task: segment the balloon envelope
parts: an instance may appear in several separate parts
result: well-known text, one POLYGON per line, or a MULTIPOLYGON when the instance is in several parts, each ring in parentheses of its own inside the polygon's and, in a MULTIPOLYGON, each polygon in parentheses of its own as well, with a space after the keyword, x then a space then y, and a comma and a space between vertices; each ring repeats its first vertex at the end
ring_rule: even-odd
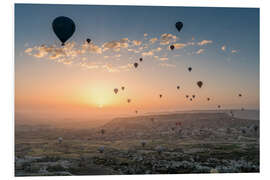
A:
POLYGON ((92 40, 88 38, 86 39, 87 43, 90 43, 91 41, 92 40))
POLYGON ((202 81, 198 81, 197 84, 199 88, 201 88, 203 84, 203 82, 202 81))
POLYGON ((63 16, 59 16, 53 20, 52 27, 54 32, 58 38, 62 43, 62 45, 72 36, 75 31, 75 26, 74 22, 70 18, 63 16))
POLYGON ((176 22, 175 26, 178 31, 180 32, 183 26, 183 24, 180 20, 179 22, 176 22))
POLYGON ((134 67, 137 68, 138 67, 138 63, 134 63, 134 67))
POLYGON ((171 45, 170 48, 172 50, 174 50, 175 46, 174 48, 174 45, 171 45))
POLYGON ((114 90, 115 95, 116 94, 118 93, 118 89, 116 87, 114 90))
POLYGON ((188 71, 191 72, 192 70, 191 66, 190 68, 189 66, 188 71))

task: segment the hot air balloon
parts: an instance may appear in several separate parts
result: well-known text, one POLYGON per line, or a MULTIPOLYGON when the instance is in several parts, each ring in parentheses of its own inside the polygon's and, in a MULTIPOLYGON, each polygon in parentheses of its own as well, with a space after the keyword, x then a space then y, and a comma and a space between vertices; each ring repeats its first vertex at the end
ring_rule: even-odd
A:
POLYGON ((134 67, 137 68, 138 67, 138 63, 134 63, 134 67))
POLYGON ((199 88, 201 88, 203 84, 203 82, 202 81, 198 81, 197 84, 199 88))
POLYGON ((91 39, 87 38, 86 40, 88 44, 91 42, 91 39))
POLYGON ((195 98, 195 95, 192 95, 193 99, 195 98))
POLYGON ((63 140, 63 138, 61 137, 58 138, 58 143, 61 144, 63 140))
POLYGON ((170 45, 170 49, 173 50, 174 50, 175 46, 174 45, 170 45))
POLYGON ((130 103, 131 101, 131 99, 127 99, 127 102, 130 103))
POLYGON ((136 115, 138 112, 136 109, 135 111, 136 115))
POLYGON ((142 147, 144 147, 146 144, 146 142, 144 141, 141 142, 142 147))
POLYGON ((65 42, 72 36, 75 31, 75 25, 72 19, 62 16, 58 16, 60 17, 55 18, 52 23, 52 27, 54 32, 58 38, 62 43, 62 46, 64 46, 65 42))
POLYGON ((219 105, 216 107, 221 108, 221 106, 219 105))
POLYGON ((123 86, 120 88, 123 90, 126 88, 123 86))
POLYGON ((190 98, 190 101, 192 101, 192 98, 190 98))
POLYGON ((178 91, 180 88, 180 86, 177 86, 178 91))
POLYGON ((103 147, 105 146, 102 146, 98 148, 99 153, 103 153, 105 148, 103 147))
POLYGON ((143 58, 138 59, 140 60, 141 63, 143 60, 143 58))
POLYGON ((186 95, 186 98, 190 97, 188 96, 190 95, 186 95))
POLYGON ((115 95, 116 94, 118 93, 118 89, 116 87, 114 90, 115 95))
POLYGON ((106 132, 105 131, 104 129, 100 129, 102 130, 100 131, 102 135, 106 132))
POLYGON ((159 155, 164 151, 164 148, 163 147, 159 145, 160 146, 158 146, 155 148, 159 155))
POLYGON ((176 22, 175 26, 178 31, 180 32, 183 26, 183 24, 180 20, 179 22, 176 22))
POLYGON ((188 71, 191 72, 192 71, 192 67, 188 67, 188 71))
POLYGON ((242 97, 242 94, 238 94, 239 97, 242 97))
POLYGON ((207 101, 210 101, 210 98, 208 96, 207 101))
POLYGON ((162 94, 160 94, 159 97, 162 98, 162 94))
POLYGON ((244 108, 241 108, 241 111, 244 111, 244 108))

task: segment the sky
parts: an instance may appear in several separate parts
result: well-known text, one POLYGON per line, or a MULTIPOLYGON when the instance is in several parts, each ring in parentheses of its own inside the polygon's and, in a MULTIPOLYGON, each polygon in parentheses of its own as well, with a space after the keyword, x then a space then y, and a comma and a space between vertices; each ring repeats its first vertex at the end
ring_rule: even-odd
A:
POLYGON ((222 109, 242 108, 251 109, 259 109, 259 9, 253 8, 214 8, 125 6, 58 5, 15 4, 15 113, 27 114, 33 116, 58 117, 62 118, 73 117, 106 118, 126 114, 134 115, 136 110, 141 114, 151 112, 209 109, 217 109, 217 105, 221 105, 222 109), (66 16, 72 19, 76 26, 76 30, 64 47, 52 30, 52 21, 59 16, 66 16), (183 22, 183 27, 179 33, 174 24, 179 21, 183 22), (191 101, 184 96, 191 96, 195 94, 195 98, 191 101), (197 81, 202 81, 203 85, 200 89, 197 85, 197 81), (118 94, 113 93, 114 88, 119 88, 118 94), (90 44, 86 43, 86 38, 92 39, 90 44), (171 44, 175 46, 174 50, 168 49, 171 44), (136 68, 132 65, 136 62, 140 65, 136 68), (187 71, 188 67, 192 67, 192 72, 187 71), (125 86, 125 91, 121 90, 121 86, 125 86), (139 58, 143 58, 143 62, 139 62, 139 58), (127 99, 131 99, 131 103, 127 103, 127 99), (240 92, 243 97, 237 97, 240 92), (176 86, 181 86, 178 91, 176 86), (164 95, 159 99, 159 94, 164 95), (210 101, 205 100, 209 97, 210 101))

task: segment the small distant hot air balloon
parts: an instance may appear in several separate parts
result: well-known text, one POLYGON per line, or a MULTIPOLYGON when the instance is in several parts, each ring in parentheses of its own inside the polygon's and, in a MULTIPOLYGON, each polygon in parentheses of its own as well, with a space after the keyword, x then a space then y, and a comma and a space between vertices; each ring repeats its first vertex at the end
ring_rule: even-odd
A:
POLYGON ((241 111, 244 111, 246 109, 242 108, 241 107, 241 111))
POLYGON ((192 98, 190 98, 190 101, 192 101, 192 98))
POLYGON ((61 137, 58 138, 58 143, 61 144, 63 140, 63 138, 61 137))
POLYGON ((202 81, 198 81, 197 84, 199 88, 201 88, 203 84, 203 82, 202 81))
POLYGON ((183 26, 183 23, 181 21, 177 21, 179 22, 176 22, 175 26, 178 31, 180 32, 183 26))
POLYGON ((114 90, 115 95, 116 94, 118 93, 118 89, 116 87, 114 90))
POLYGON ((208 96, 207 101, 210 101, 210 98, 208 96))
POLYGON ((186 95, 186 98, 190 97, 188 96, 190 95, 186 95))
POLYGON ((138 67, 138 63, 134 63, 134 67, 137 68, 138 67))
POLYGON ((164 151, 164 148, 163 147, 159 145, 160 146, 158 146, 155 148, 159 155, 164 151))
POLYGON ((123 86, 120 88, 123 90, 126 88, 123 86))
POLYGON ((188 71, 191 72, 192 71, 192 67, 188 67, 188 71))
POLYGON ((86 40, 88 44, 91 42, 91 39, 87 38, 86 40))
POLYGON ((139 61, 142 62, 143 60, 143 58, 140 58, 139 61))
POLYGON ((174 50, 175 46, 174 45, 170 45, 170 49, 173 50, 174 50))
POLYGON ((239 97, 242 97, 242 94, 238 94, 239 97))
POLYGON ((105 132, 105 130, 103 129, 101 129, 100 133, 103 135, 105 132))
POLYGON ((98 148, 99 153, 103 153, 105 149, 104 146, 102 146, 98 148))
POLYGON ((180 86, 177 86, 178 91, 180 88, 180 86))
POLYGON ((54 32, 58 38, 62 43, 62 46, 64 46, 66 41, 72 36, 75 31, 75 24, 72 19, 62 16, 58 16, 60 17, 55 18, 52 23, 52 27, 54 32))
POLYGON ((135 113, 138 114, 138 110, 135 110, 135 113))
POLYGON ((131 99, 127 99, 127 102, 130 103, 131 101, 131 99))
POLYGON ((221 106, 220 105, 217 106, 220 110, 221 106))
POLYGON ((160 94, 159 97, 162 98, 162 94, 160 94))
POLYGON ((195 98, 195 95, 192 95, 193 99, 195 98))
POLYGON ((141 141, 142 148, 143 147, 145 147, 146 143, 145 141, 141 141))

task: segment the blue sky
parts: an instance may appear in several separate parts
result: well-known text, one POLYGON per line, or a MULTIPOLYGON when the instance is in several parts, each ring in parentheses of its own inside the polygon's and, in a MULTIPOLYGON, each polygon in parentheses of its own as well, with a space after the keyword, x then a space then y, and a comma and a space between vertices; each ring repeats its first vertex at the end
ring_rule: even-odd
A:
MULTIPOLYGON (((59 81, 76 77, 97 76, 100 82, 107 83, 104 79, 113 78, 109 81, 118 84, 131 82, 142 85, 141 89, 134 87, 134 92, 143 92, 144 86, 149 92, 151 88, 170 93, 167 97, 174 98, 173 89, 178 83, 183 84, 184 94, 198 91, 193 85, 197 80, 202 79, 207 87, 199 93, 204 99, 209 94, 214 94, 217 104, 222 104, 228 108, 236 108, 243 106, 250 108, 259 108, 259 9, 253 8, 225 8, 159 7, 135 6, 100 6, 78 5, 45 5, 15 4, 15 62, 16 80, 18 96, 29 92, 22 82, 28 81, 33 82, 31 86, 35 89, 33 84, 44 78, 45 74, 47 78, 59 76, 59 81), (43 54, 37 58, 33 52, 35 48, 42 45, 51 46, 60 46, 60 42, 54 34, 50 25, 56 16, 66 16, 72 18, 76 25, 76 30, 74 34, 67 42, 75 42, 77 50, 84 44, 87 37, 91 38, 96 48, 100 48, 100 53, 76 54, 71 64, 83 64, 79 59, 85 59, 92 67, 85 72, 79 65, 66 68, 62 63, 52 63, 55 59, 43 54), (128 47, 122 47, 118 50, 106 50, 105 43, 118 42, 123 38, 127 38, 128 47), (144 57, 144 64, 139 65, 138 74, 134 76, 134 69, 121 72, 121 66, 131 68, 128 64, 132 64, 137 61, 139 57, 144 57), (161 45, 162 34, 169 34, 176 38, 165 45, 161 45), (246 95, 244 101, 238 102, 233 98, 229 102, 228 97, 237 96, 238 91, 246 95), (179 33, 174 26, 176 21, 183 21, 184 27, 179 33), (170 44, 185 45, 172 51, 167 48, 170 44), (192 73, 187 73, 186 68, 190 66, 194 69, 192 73), (148 46, 139 52, 133 52, 141 46, 148 46), (156 43, 150 43, 151 38, 157 38, 156 43), (137 46, 133 44, 134 40, 142 43, 137 46), (113 69, 117 70, 109 72, 103 70, 113 69), (143 56, 143 52, 152 54, 143 56), (161 51, 154 51, 160 47, 161 51), (109 68, 104 66, 109 64, 109 68), (50 75, 46 74, 50 70, 50 75)), ((214 108, 215 104, 207 105, 202 102, 198 102, 189 108, 214 108)), ((178 104, 168 101, 168 108, 177 109, 178 104)), ((94 77, 92 82, 97 82, 94 77)))

